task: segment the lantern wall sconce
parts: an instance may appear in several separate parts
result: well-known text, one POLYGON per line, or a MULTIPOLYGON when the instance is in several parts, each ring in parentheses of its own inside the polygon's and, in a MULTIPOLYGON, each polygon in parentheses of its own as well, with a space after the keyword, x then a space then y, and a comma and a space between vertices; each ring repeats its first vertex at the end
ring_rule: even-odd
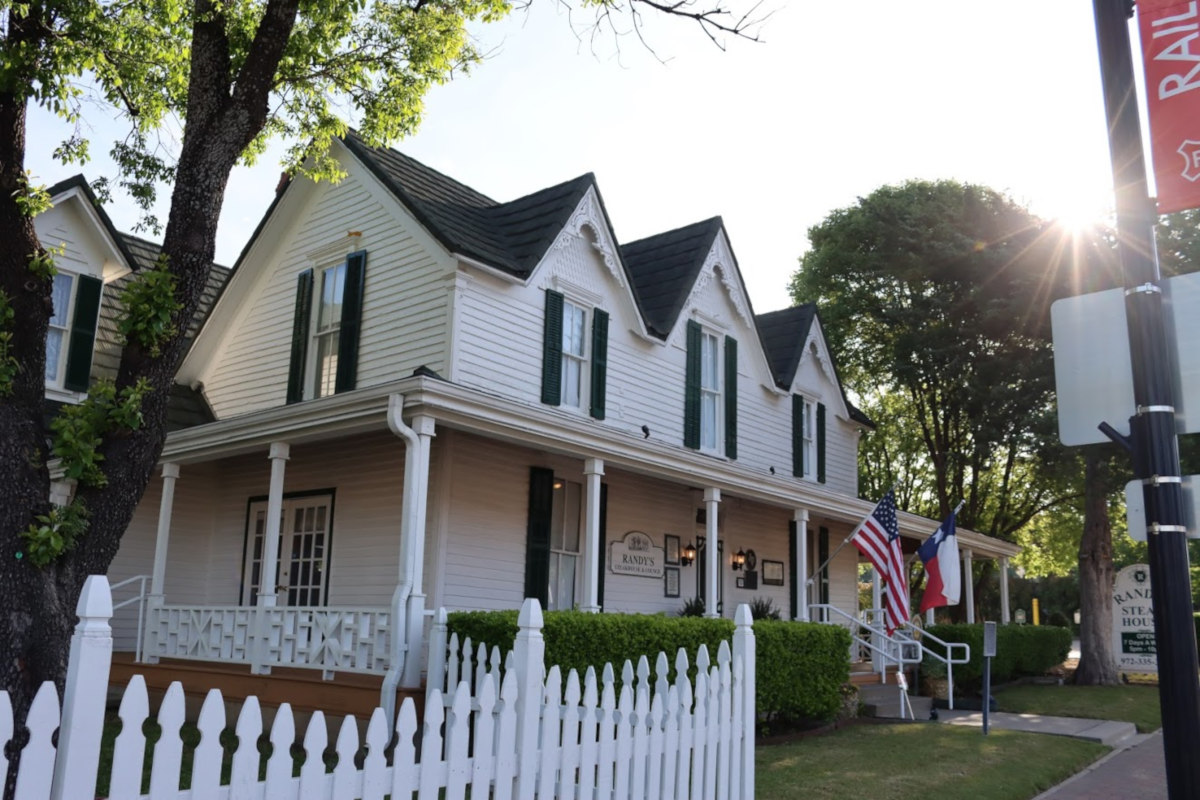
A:
POLYGON ((744 550, 740 549, 732 556, 731 563, 731 569, 736 572, 742 570, 746 560, 746 554, 744 550))
POLYGON ((697 548, 693 542, 689 542, 682 550, 680 554, 680 564, 683 566, 690 566, 694 563, 697 553, 697 548))

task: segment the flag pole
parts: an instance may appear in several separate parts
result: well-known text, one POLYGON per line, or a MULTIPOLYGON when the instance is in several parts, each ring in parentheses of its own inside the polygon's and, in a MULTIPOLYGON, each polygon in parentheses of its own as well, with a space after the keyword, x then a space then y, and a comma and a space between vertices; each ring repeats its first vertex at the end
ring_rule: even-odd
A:
MULTIPOLYGON (((865 515, 860 522, 842 542, 838 546, 805 580, 805 587, 812 585, 817 576, 826 568, 844 547, 850 542, 853 537, 854 533, 870 515, 874 510, 874 505, 872 511, 865 515)), ((895 491, 901 480, 897 480, 889 489, 885 494, 895 491)))

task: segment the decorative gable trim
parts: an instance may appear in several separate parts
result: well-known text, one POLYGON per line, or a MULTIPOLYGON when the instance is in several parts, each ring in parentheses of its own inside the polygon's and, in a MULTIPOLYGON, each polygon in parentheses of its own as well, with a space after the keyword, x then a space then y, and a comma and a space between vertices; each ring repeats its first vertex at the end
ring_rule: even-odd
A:
POLYGON ((686 302, 684 308, 694 307, 714 277, 718 279, 740 320, 752 330, 755 326, 748 299, 738 276, 736 263, 731 250, 723 233, 715 238, 686 302))
POLYGON ((585 238, 600 255, 610 274, 619 287, 627 288, 627 281, 618 254, 616 242, 612 237, 610 227, 593 185, 589 188, 562 230, 560 231, 548 252, 560 251, 568 246, 573 238, 585 238), (585 227, 593 231, 593 236, 589 237, 583 232, 585 227))

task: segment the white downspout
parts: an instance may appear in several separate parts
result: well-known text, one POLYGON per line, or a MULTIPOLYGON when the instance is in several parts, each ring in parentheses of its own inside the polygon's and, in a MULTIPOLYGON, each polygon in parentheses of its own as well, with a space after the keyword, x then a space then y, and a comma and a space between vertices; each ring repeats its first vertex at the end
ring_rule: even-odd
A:
POLYGON ((390 724, 394 724, 396 691, 403 671, 407 645, 406 617, 408 599, 412 592, 413 567, 412 563, 413 549, 411 542, 417 509, 414 497, 416 492, 415 479, 419 442, 416 432, 404 423, 402 417, 404 398, 402 394, 391 394, 389 398, 387 418, 389 429, 405 441, 405 464, 401 524, 401 553, 398 584, 392 598, 389 667, 381 686, 381 705, 390 724))

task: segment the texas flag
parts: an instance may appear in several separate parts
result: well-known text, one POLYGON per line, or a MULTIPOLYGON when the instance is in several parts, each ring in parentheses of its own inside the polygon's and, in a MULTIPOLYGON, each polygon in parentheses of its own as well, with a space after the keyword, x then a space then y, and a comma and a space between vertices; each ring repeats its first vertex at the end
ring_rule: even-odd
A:
POLYGON ((961 571, 955 527, 955 513, 952 512, 935 533, 918 548, 918 554, 923 563, 927 576, 927 580, 920 606, 922 612, 935 607, 959 604, 961 594, 961 571))

